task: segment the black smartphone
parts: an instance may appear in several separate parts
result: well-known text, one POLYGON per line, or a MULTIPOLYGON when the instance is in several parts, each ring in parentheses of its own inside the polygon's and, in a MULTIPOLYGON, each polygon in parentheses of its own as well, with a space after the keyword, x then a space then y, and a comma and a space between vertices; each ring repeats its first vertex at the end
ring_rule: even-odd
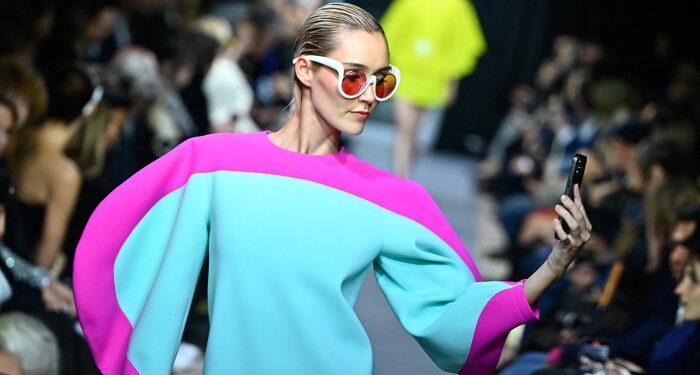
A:
MULTIPOLYGON (((578 185, 580 189, 585 169, 587 159, 586 156, 579 154, 575 154, 572 159, 564 194, 573 200, 574 200, 574 185, 578 185)), ((559 216, 559 219, 565 232, 569 233, 569 228, 566 222, 559 216)))

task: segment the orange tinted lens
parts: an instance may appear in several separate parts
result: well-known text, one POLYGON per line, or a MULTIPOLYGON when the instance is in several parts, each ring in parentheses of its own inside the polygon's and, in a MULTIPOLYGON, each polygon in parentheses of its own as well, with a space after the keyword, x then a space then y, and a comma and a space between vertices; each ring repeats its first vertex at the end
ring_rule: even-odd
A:
POLYGON ((354 71, 347 71, 344 77, 341 85, 342 89, 345 94, 350 96, 358 94, 366 83, 366 78, 364 74, 360 72, 354 71))
POLYGON ((376 89, 375 93, 378 98, 385 98, 389 96, 394 90, 396 86, 396 77, 392 74, 388 74, 382 78, 377 80, 376 89))

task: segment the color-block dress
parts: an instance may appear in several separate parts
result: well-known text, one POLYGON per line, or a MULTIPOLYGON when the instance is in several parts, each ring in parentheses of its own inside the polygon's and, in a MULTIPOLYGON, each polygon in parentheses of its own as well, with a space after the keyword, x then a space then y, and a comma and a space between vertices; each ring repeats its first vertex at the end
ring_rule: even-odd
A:
POLYGON ((139 172, 116 189, 95 210, 78 245, 74 267, 74 287, 80 322, 100 369, 107 374, 170 374, 203 258, 208 251, 210 264, 208 300, 211 327, 205 359, 205 374, 372 374, 372 352, 368 338, 353 309, 358 293, 370 265, 374 265, 377 280, 400 321, 439 366, 447 371, 474 374, 492 373, 509 330, 538 316, 528 303, 521 283, 483 282, 469 254, 426 190, 416 183, 403 180, 363 162, 344 149, 336 153, 319 156, 290 152, 271 143, 268 131, 248 134, 218 134, 190 139, 139 172))

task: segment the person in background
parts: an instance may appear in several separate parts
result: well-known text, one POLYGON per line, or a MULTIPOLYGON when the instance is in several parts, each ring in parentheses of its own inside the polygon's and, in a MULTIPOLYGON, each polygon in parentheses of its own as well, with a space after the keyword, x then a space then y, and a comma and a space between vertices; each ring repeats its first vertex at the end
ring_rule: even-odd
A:
POLYGON ((195 135, 197 131, 194 123, 179 93, 161 71, 156 55, 147 49, 135 46, 130 46, 119 49, 108 68, 124 86, 132 102, 132 110, 124 125, 120 145, 125 151, 119 157, 123 159, 123 167, 127 170, 118 173, 120 182, 136 171, 173 148, 185 139, 195 135))
MULTIPOLYGON (((72 291, 69 287, 51 275, 47 269, 35 266, 20 257, 0 242, 0 275, 4 278, 5 282, 2 295, 6 297, 1 299, 0 304, 8 300, 12 294, 11 285, 18 282, 25 283, 34 288, 41 290, 45 308, 50 311, 65 312, 75 317, 75 309, 72 291)), ((19 118, 10 98, 0 92, 0 155, 4 155, 5 149, 9 140, 10 132, 14 127, 19 118)), ((4 158, 0 158, 0 238, 2 238, 5 232, 6 215, 5 208, 7 204, 11 205, 14 198, 13 189, 5 163, 4 158)))
POLYGON ((696 203, 682 208, 678 212, 676 220, 670 232, 669 249, 670 247, 669 267, 673 276, 680 282, 684 276, 685 268, 688 262, 692 252, 692 245, 700 246, 700 244, 692 241, 698 241, 697 237, 700 236, 698 228, 700 221, 700 204, 696 203))
POLYGON ((250 113, 255 100, 253 90, 238 63, 240 57, 251 48, 253 41, 253 36, 251 32, 245 32, 245 28, 239 27, 242 35, 233 36, 233 31, 229 23, 225 19, 212 16, 196 19, 192 26, 196 30, 211 36, 219 42, 219 51, 204 79, 202 88, 206 97, 210 127, 210 132, 252 132, 260 130, 251 117, 250 113))
POLYGON ((459 79, 474 71, 478 58, 486 51, 486 44, 477 15, 471 2, 467 0, 446 0, 434 2, 428 8, 422 0, 394 0, 380 21, 386 33, 393 63, 402 67, 402 84, 394 99, 394 109, 397 131, 394 144, 393 172, 400 176, 410 177, 417 151, 417 137, 421 122, 429 109, 440 109, 452 103, 456 98, 459 79))
MULTIPOLYGON (((67 145, 83 126, 91 126, 99 120, 100 106, 104 92, 91 71, 79 64, 60 68, 47 79, 49 103, 46 115, 42 122, 28 123, 13 134, 7 149, 7 158, 11 179, 15 189, 13 204, 7 207, 7 228, 5 240, 9 248, 35 265, 50 270, 51 278, 59 278, 71 286, 71 281, 69 277, 72 254, 66 253, 65 240, 83 179, 79 164, 65 154, 67 145)), ((42 296, 30 287, 16 290, 14 298, 8 302, 8 308, 28 312, 39 318, 53 331, 60 343, 62 372, 71 374, 81 372, 80 368, 89 368, 91 360, 85 342, 74 330, 75 319, 71 316, 46 310, 42 296)))
MULTIPOLYGON (((682 276, 675 290, 676 294, 679 298, 681 307, 680 322, 660 340, 655 345, 645 372, 650 375, 662 375, 669 374, 690 375, 700 373, 700 204, 684 208, 678 215, 678 220, 673 228, 671 239, 672 254, 671 258, 672 268, 682 268, 682 276)), ((621 359, 614 359, 621 367, 633 370, 642 369, 636 363, 621 359)))
POLYGON ((681 207, 698 203, 697 199, 700 195, 700 190, 694 170, 693 156, 690 147, 672 137, 664 135, 659 135, 640 145, 639 156, 639 167, 646 182, 645 193, 645 223, 648 246, 647 250, 648 258, 646 270, 652 272, 658 269, 663 258, 663 244, 668 241, 669 229, 674 220, 674 216, 681 207))
POLYGON ((10 173, 16 189, 18 221, 12 216, 7 224, 19 227, 17 231, 8 227, 8 235, 13 236, 8 244, 22 255, 24 251, 36 265, 47 268, 56 267, 56 273, 60 273, 62 260, 62 248, 65 229, 70 219, 73 207, 78 195, 81 178, 77 165, 64 154, 65 148, 70 139, 90 116, 101 99, 101 88, 95 85, 86 73, 76 68, 69 68, 58 73, 48 81, 50 103, 45 120, 41 123, 29 124, 14 134, 7 151, 10 173))

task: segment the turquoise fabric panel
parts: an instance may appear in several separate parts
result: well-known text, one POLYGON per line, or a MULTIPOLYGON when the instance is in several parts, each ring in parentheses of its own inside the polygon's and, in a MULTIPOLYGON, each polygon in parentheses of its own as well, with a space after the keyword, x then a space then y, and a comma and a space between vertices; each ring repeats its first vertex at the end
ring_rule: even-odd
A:
POLYGON ((502 282, 476 282, 472 274, 459 256, 443 241, 423 226, 408 218, 385 211, 384 216, 384 248, 375 263, 375 270, 379 284, 404 327, 413 335, 436 364, 445 370, 456 372, 462 367, 467 357, 479 316, 485 305, 494 295, 511 286, 502 282))
POLYGON ((210 175, 192 175, 187 184, 164 197, 146 214, 124 244, 115 263, 115 284, 117 297, 120 306, 134 327, 128 352, 128 356, 134 366, 143 374, 165 374, 170 373, 206 250, 209 207, 210 175))
POLYGON ((307 374, 312 373, 335 374, 370 374, 372 362, 370 343, 353 309, 361 285, 369 265, 379 252, 381 235, 379 207, 355 196, 313 182, 273 175, 226 172, 217 172, 214 178, 213 198, 217 203, 213 209, 210 247, 210 316, 212 326, 206 356, 205 373, 210 374, 307 374))
POLYGON ((146 215, 126 242, 116 262, 115 276, 119 303, 134 326, 128 354, 132 363, 143 374, 167 372, 173 362, 207 243, 210 257, 209 294, 211 330, 205 360, 205 373, 307 374, 311 371, 327 374, 372 373, 372 355, 369 340, 353 309, 360 288, 370 264, 374 262, 379 284, 405 327, 442 368, 458 371, 466 358, 480 312, 491 297, 509 286, 503 282, 476 283, 464 262, 444 241, 420 224, 348 193, 313 182, 281 176, 241 172, 219 171, 192 176, 186 186, 167 195, 146 215))

